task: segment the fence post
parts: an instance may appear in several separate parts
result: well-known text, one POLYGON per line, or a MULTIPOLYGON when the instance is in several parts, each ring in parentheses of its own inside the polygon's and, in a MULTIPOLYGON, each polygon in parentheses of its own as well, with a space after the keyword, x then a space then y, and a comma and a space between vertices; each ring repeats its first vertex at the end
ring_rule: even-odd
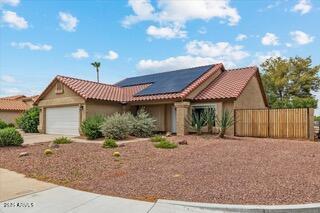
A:
POLYGON ((314 109, 312 108, 308 108, 308 129, 309 135, 308 133, 309 139, 310 140, 314 141, 314 109))

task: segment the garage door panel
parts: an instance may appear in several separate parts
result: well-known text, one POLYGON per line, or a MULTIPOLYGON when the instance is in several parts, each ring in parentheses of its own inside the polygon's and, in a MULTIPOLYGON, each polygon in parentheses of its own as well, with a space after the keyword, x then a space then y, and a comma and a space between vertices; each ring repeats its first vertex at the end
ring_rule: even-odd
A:
POLYGON ((79 134, 79 108, 78 106, 75 106, 71 107, 67 107, 47 108, 46 111, 46 133, 49 134, 58 134, 73 135, 78 136, 79 134))

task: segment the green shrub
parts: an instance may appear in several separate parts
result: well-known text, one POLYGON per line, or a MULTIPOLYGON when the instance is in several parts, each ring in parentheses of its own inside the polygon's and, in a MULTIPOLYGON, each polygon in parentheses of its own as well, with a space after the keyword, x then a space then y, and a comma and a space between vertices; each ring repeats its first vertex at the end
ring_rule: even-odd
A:
POLYGON ((156 135, 152 137, 151 138, 151 142, 159 142, 163 140, 167 140, 162 136, 160 135, 156 135))
POLYGON ((153 131, 155 130, 155 121, 150 115, 150 114, 145 111, 143 107, 142 109, 139 110, 136 117, 134 117, 134 120, 132 128, 131 134, 137 137, 149 137, 153 135, 153 131))
POLYGON ((118 146, 115 140, 113 139, 105 139, 104 143, 103 144, 103 148, 114 148, 118 147, 118 146))
POLYGON ((68 144, 72 142, 72 140, 70 138, 62 136, 62 137, 55 138, 53 142, 53 143, 58 144, 68 144))
POLYGON ((0 129, 3 129, 8 127, 8 124, 2 120, 0 118, 0 129))
POLYGON ((18 127, 22 129, 24 132, 29 133, 36 133, 38 132, 39 118, 40 109, 37 107, 33 107, 22 114, 16 121, 18 125, 18 127))
POLYGON ((87 139, 91 140, 102 137, 103 135, 101 129, 101 127, 104 121, 104 117, 99 115, 96 115, 85 120, 81 125, 81 130, 83 134, 87 137, 87 139))
POLYGON ((20 133, 14 128, 6 128, 4 129, 0 129, 0 146, 18 146, 22 144, 23 143, 23 139, 20 133))
POLYGON ((177 146, 176 144, 171 142, 167 140, 162 140, 158 143, 157 143, 153 145, 157 148, 168 149, 172 149, 177 147, 177 146))
POLYGON ((127 138, 132 129, 133 117, 131 113, 127 113, 119 114, 121 113, 116 113, 106 118, 101 127, 103 135, 107 138, 119 140, 127 138))
POLYGON ((15 128, 15 124, 12 123, 8 123, 8 127, 15 128))

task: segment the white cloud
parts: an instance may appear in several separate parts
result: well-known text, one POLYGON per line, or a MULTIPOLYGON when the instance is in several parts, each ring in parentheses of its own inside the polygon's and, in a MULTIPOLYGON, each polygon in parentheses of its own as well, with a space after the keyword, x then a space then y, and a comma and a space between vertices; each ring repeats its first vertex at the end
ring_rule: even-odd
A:
POLYGON ((147 72, 158 72, 184 68, 204 65, 216 63, 223 63, 227 67, 234 67, 236 63, 249 56, 249 53, 243 50, 243 47, 237 45, 233 46, 227 42, 222 42, 214 43, 207 41, 199 41, 195 40, 186 44, 186 55, 171 57, 161 60, 144 59, 139 61, 137 65, 137 69, 147 72))
POLYGON ((59 12, 59 16, 60 22, 59 24, 62 29, 69 32, 74 32, 76 29, 78 22, 79 22, 77 18, 73 16, 69 13, 63 12, 59 12))
POLYGON ((16 80, 13 76, 9 75, 3 75, 0 77, 1 81, 2 81, 6 83, 15 83, 16 81, 16 80))
POLYGON ((11 46, 14 47, 22 49, 27 48, 31 50, 42 51, 50 51, 52 48, 52 46, 47 44, 34 44, 30 42, 23 42, 15 43, 17 42, 13 42, 12 41, 11 46))
POLYGON ((81 59, 90 57, 89 56, 89 54, 85 51, 87 50, 81 49, 77 49, 75 52, 71 53, 71 56, 76 59, 81 59))
POLYGON ((198 31, 198 33, 202 34, 206 34, 207 33, 207 29, 205 27, 201 27, 198 31))
POLYGON ((211 1, 213 0, 200 0, 196 1, 190 0, 185 1, 183 4, 178 1, 164 0, 160 0, 158 6, 159 4, 160 11, 158 14, 160 20, 163 21, 175 22, 180 23, 184 23, 191 20, 198 19, 205 20, 207 21, 213 18, 218 18, 228 20, 229 25, 235 25, 239 22, 241 17, 238 13, 237 9, 230 6, 229 4, 229 0, 211 1))
MULTIPOLYGON (((160 34, 175 34, 180 35, 177 37, 183 38, 187 32, 181 30, 184 28, 187 21, 196 20, 198 19, 208 21, 214 18, 224 19, 228 21, 229 25, 235 25, 239 22, 241 18, 236 8, 229 6, 229 0, 221 0, 217 1, 207 0, 187 0, 182 3, 179 1, 163 0, 159 0, 157 6, 157 11, 151 4, 150 0, 129 0, 129 5, 133 10, 134 14, 125 17, 121 24, 125 27, 129 27, 132 25, 142 21, 152 21, 160 24, 161 27, 157 27, 153 26, 148 28, 147 32, 153 31, 153 34, 159 35, 160 34), (172 26, 180 26, 175 31, 173 30, 172 26)), ((164 38, 168 38, 168 36, 158 36, 164 38)))
POLYGON ((243 34, 238 34, 235 40, 238 41, 242 41, 247 39, 249 37, 247 35, 243 34))
POLYGON ((159 0, 158 5, 159 10, 155 13, 155 9, 152 5, 149 0, 129 0, 129 4, 132 8, 135 15, 126 16, 122 23, 125 26, 129 26, 138 22, 141 21, 151 20, 159 22, 167 22, 184 24, 185 22, 196 19, 199 19, 207 21, 213 18, 217 18, 229 20, 228 21, 230 25, 235 25, 239 22, 241 17, 238 13, 237 9, 230 6, 229 4, 229 0, 211 1, 213 0, 185 0, 182 5, 180 1, 163 0, 159 0))
POLYGON ((18 95, 25 94, 24 91, 21 90, 17 88, 13 87, 2 87, 0 90, 1 96, 9 96, 18 95))
POLYGON ((108 50, 108 54, 106 54, 103 58, 110 60, 114 60, 118 58, 119 57, 118 53, 117 53, 114 51, 110 50, 109 52, 108 50))
POLYGON ((289 48, 293 46, 291 45, 293 44, 289 43, 284 44, 287 46, 285 47, 289 47, 289 48))
POLYGON ((251 63, 251 65, 256 65, 258 66, 265 61, 270 58, 282 57, 282 56, 281 52, 277 50, 272 50, 274 51, 265 52, 267 53, 258 52, 255 54, 255 58, 254 59, 251 63))
POLYGON ((243 46, 238 45, 232 46, 231 44, 227 42, 223 42, 213 43, 209 41, 200 41, 194 40, 188 43, 187 42, 186 49, 188 54, 193 55, 204 57, 208 57, 215 58, 222 61, 226 60, 227 61, 237 61, 241 60, 245 58, 250 55, 245 51, 243 50, 243 46))
POLYGON ((309 0, 299 0, 299 2, 295 5, 294 6, 292 9, 292 11, 297 12, 298 12, 302 15, 303 15, 309 12, 312 8, 312 6, 309 0))
POLYGON ((129 26, 141 21, 150 20, 154 19, 154 13, 153 15, 154 9, 149 0, 129 0, 128 3, 131 8, 132 8, 135 15, 126 16, 122 22, 122 25, 125 27, 129 27, 129 26))
POLYGON ((27 29, 28 27, 28 22, 22 17, 17 15, 17 13, 10 11, 3 11, 2 19, 2 23, 3 22, 9 25, 9 27, 17 29, 27 29))
POLYGON ((269 9, 275 8, 279 6, 281 3, 281 1, 276 1, 268 5, 267 6, 266 8, 269 9))
POLYGON ((0 5, 5 4, 7 4, 11 6, 17 6, 20 2, 20 0, 0 0, 0 5))
POLYGON ((292 38, 292 40, 296 42, 297 44, 302 45, 303 45, 313 42, 314 39, 315 38, 301 31, 292 31, 294 32, 290 32, 290 34, 292 38))
POLYGON ((271 33, 267 32, 269 33, 266 33, 264 37, 262 37, 261 41, 263 45, 269 46, 270 45, 274 46, 279 45, 279 40, 277 36, 275 34, 271 33))
POLYGON ((184 38, 187 36, 187 32, 180 29, 180 27, 168 27, 170 26, 164 27, 159 27, 159 28, 155 26, 151 25, 152 26, 149 26, 147 30, 146 29, 147 34, 155 38, 164 38, 170 40, 168 39, 179 38, 184 38))
POLYGON ((144 59, 139 61, 137 65, 137 69, 138 69, 145 72, 158 72, 167 71, 192 67, 211 64, 221 62, 209 57, 203 58, 205 57, 196 57, 187 55, 185 56, 169 57, 169 58, 162 60, 158 60, 144 59))

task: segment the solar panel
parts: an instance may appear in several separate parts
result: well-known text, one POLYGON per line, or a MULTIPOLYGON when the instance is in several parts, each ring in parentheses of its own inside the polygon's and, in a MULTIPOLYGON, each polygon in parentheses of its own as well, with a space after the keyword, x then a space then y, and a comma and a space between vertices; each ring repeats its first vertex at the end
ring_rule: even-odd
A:
POLYGON ((119 86, 124 87, 137 85, 142 84, 152 83, 150 86, 137 93, 135 96, 153 95, 157 94, 172 93, 180 92, 212 67, 214 65, 203 66, 199 67, 184 69, 174 71, 159 73, 148 75, 129 78, 125 79, 117 84, 119 86))

